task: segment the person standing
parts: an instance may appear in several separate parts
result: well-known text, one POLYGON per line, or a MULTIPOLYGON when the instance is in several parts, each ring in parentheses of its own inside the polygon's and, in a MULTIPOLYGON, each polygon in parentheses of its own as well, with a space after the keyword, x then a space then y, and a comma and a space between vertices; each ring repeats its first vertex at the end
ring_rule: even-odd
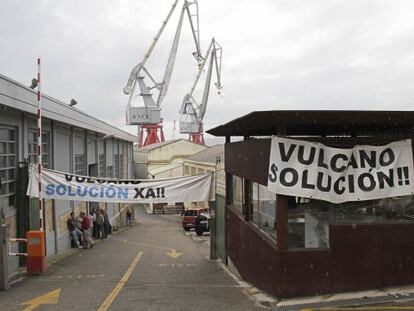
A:
POLYGON ((84 247, 87 248, 91 248, 93 247, 93 243, 91 242, 90 233, 91 222, 91 218, 82 211, 81 213, 80 211, 80 218, 81 216, 83 235, 84 243, 84 247))
POLYGON ((106 236, 104 228, 104 217, 102 213, 98 210, 96 212, 96 220, 95 220, 97 224, 98 228, 98 238, 102 238, 100 239, 106 238, 106 236))
POLYGON ((104 225, 105 235, 107 236, 112 233, 111 230, 111 226, 108 214, 107 214, 106 210, 102 210, 102 213, 104 217, 104 225))
POLYGON ((80 243, 78 237, 79 233, 79 229, 77 227, 75 216, 73 211, 70 214, 69 220, 68 218, 67 224, 71 239, 76 246, 77 248, 81 248, 80 243))
POLYGON ((95 239, 99 238, 99 230, 98 226, 96 222, 96 212, 97 208, 96 208, 91 211, 92 220, 92 225, 93 223, 92 232, 92 237, 95 239))
POLYGON ((132 214, 129 208, 126 213, 126 218, 127 226, 133 225, 132 224, 132 214))

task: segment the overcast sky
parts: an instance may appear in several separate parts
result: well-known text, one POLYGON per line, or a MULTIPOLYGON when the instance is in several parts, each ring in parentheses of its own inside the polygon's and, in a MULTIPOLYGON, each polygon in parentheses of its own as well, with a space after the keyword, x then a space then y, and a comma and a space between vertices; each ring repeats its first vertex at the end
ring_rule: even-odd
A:
MULTIPOLYGON (((256 110, 299 109, 319 109, 412 110, 414 102, 414 1, 382 0, 282 0, 199 0, 202 47, 204 51, 213 35, 223 48, 222 95, 218 96, 213 87, 205 119, 206 130, 256 110)), ((30 0, 0 0, 0 73, 28 85, 36 71, 36 58, 41 57, 43 65, 43 92, 65 102, 76 99, 79 109, 135 134, 137 128, 124 125, 125 107, 128 97, 121 92, 133 66, 140 62, 174 0, 30 0)), ((175 69, 167 96, 162 106, 167 139, 172 137, 173 120, 179 120, 178 112, 184 95, 190 87, 196 72, 195 62, 191 54, 194 50, 188 20, 185 20, 175 69)), ((148 69, 159 79, 167 60, 168 50, 178 21, 179 6, 148 63, 148 69)))

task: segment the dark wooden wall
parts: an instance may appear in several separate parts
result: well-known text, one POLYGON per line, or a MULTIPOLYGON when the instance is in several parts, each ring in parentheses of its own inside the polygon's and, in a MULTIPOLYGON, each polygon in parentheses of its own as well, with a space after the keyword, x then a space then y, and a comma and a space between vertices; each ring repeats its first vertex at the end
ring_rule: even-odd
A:
POLYGON ((250 140, 225 144, 225 168, 227 173, 248 179, 248 180, 262 184, 267 185, 271 139, 254 139, 250 140))
POLYGON ((226 207, 226 251, 231 260, 238 270, 243 279, 253 284, 258 288, 276 296, 280 296, 281 277, 280 264, 280 258, 274 244, 265 236, 260 234, 258 230, 252 224, 245 222, 240 214, 232 208, 226 207))
POLYGON ((245 221, 238 211, 231 207, 226 207, 226 252, 244 279, 259 288, 277 297, 292 297, 323 294, 327 293, 362 290, 409 284, 414 284, 414 224, 339 224, 330 226, 330 249, 298 249, 283 251, 278 251, 275 242, 265 235, 252 224, 245 221))

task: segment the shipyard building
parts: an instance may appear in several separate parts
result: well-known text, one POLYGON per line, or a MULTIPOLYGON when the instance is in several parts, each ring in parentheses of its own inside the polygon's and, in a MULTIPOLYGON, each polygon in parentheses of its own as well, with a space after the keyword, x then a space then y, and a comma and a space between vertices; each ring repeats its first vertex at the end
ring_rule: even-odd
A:
MULTIPOLYGON (((88 175, 100 177, 125 178, 133 178, 133 145, 136 137, 63 102, 42 94, 42 124, 43 164, 45 168, 82 175, 88 175)), ((31 202, 25 195, 27 184, 27 163, 37 163, 37 149, 36 93, 28 87, 5 76, 0 74, 0 169, 1 187, 0 194, 2 210, 7 224, 9 237, 24 237, 25 231, 38 229, 38 209, 35 201, 31 202)), ((70 248, 70 240, 66 224, 70 211, 78 213, 82 210, 88 212, 98 207, 106 209, 114 227, 120 226, 125 218, 123 213, 128 209, 127 204, 81 202, 57 200, 45 200, 44 211, 46 242, 46 255, 50 256, 61 253, 70 248)), ((17 270, 18 258, 10 258, 9 269, 11 274, 17 270)))

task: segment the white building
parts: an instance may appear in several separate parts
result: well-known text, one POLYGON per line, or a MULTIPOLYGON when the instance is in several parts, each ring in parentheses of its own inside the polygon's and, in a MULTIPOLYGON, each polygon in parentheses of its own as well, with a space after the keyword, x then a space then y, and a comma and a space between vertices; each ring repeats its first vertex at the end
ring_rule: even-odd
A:
POLYGON ((182 138, 149 145, 135 150, 134 156, 137 167, 137 174, 140 178, 155 177, 162 177, 183 176, 182 166, 182 161, 189 156, 197 153, 203 150, 207 149, 207 147, 189 141, 182 138))

